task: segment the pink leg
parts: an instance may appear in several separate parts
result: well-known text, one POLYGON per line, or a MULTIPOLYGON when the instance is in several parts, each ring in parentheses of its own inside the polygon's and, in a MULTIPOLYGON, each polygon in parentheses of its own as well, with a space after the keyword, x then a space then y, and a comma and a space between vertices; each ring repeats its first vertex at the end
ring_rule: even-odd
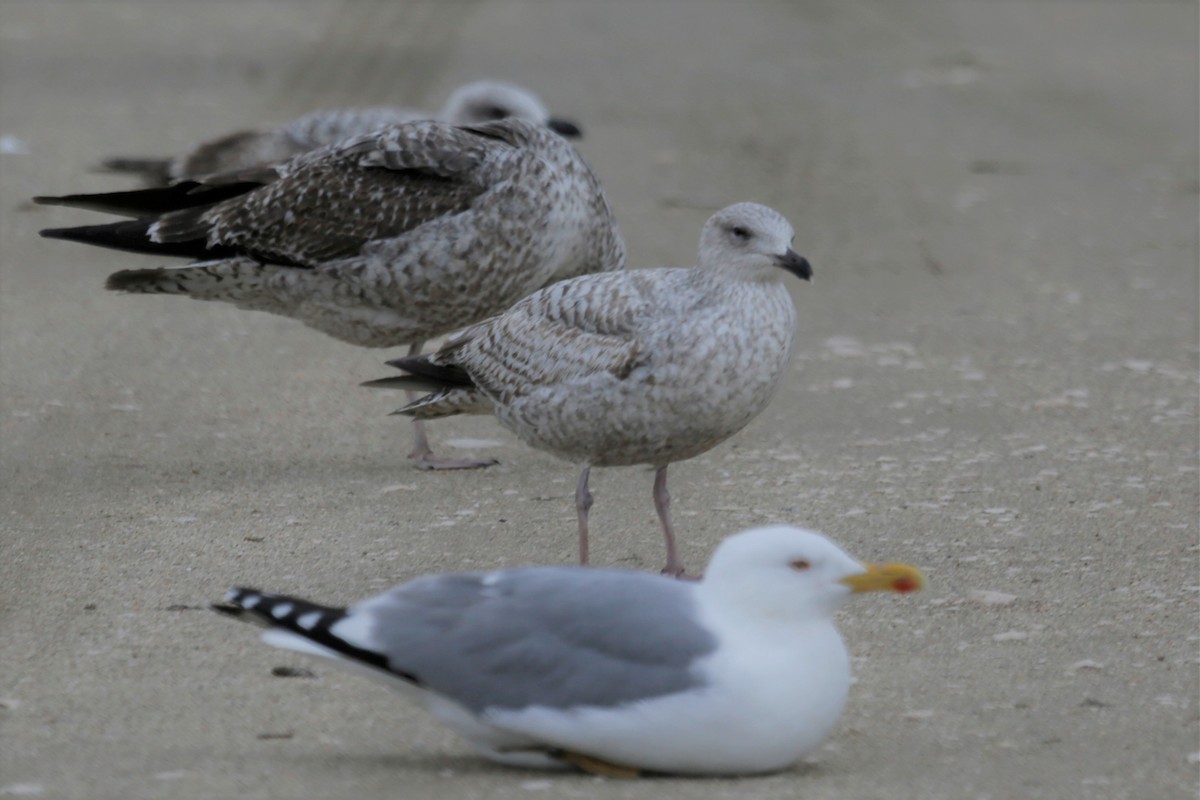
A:
MULTIPOLYGON (((495 459, 482 459, 438 457, 434 455, 429 444, 423 421, 413 420, 414 442, 413 448, 408 457, 414 460, 417 468, 424 470, 443 470, 484 468, 498 463, 495 459)), ((423 342, 415 342, 410 347, 408 355, 412 356, 420 354, 423 342)), ((406 390, 406 397, 410 403, 417 398, 417 393, 406 390)))
POLYGON ((667 563, 661 572, 674 577, 683 578, 685 570, 679 559, 670 513, 670 496, 667 486, 667 465, 656 470, 653 492, 655 507, 662 525, 666 548, 667 563))
POLYGON ((588 481, 590 473, 590 464, 582 469, 575 493, 578 520, 580 565, 588 566, 589 551, 588 536, 588 515, 593 503, 593 497, 588 488, 588 481))

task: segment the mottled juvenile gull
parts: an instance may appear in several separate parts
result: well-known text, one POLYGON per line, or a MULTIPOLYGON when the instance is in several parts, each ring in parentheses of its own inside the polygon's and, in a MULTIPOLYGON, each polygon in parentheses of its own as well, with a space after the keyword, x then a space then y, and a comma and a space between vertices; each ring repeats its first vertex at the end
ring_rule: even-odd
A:
POLYGON ((552 117, 537 95, 525 88, 506 82, 486 80, 463 85, 452 93, 439 112, 392 106, 318 109, 278 126, 235 132, 198 144, 176 158, 114 158, 106 160, 102 166, 112 171, 137 173, 154 183, 199 180, 209 175, 277 164, 304 152, 354 136, 369 133, 391 125, 433 118, 456 125, 476 124, 509 117, 519 118, 545 125, 566 137, 580 136, 580 128, 571 121, 552 117))
POLYGON ((411 374, 372 382, 372 386, 433 391, 397 412, 422 420, 491 407, 501 422, 527 444, 583 465, 576 492, 581 564, 588 559, 589 474, 592 466, 649 464, 657 468, 653 496, 666 541, 666 573, 682 574, 669 511, 667 465, 701 454, 739 431, 764 409, 777 387, 792 349, 796 313, 782 278, 786 270, 806 280, 812 277, 809 263, 790 249, 794 230, 780 214, 759 204, 739 203, 715 213, 703 227, 697 264, 691 268, 646 270, 586 276, 565 281, 537 292, 503 313, 457 335, 436 353, 388 362, 411 374))
MULTIPOLYGON (((200 261, 185 266, 121 271, 109 276, 107 288, 123 292, 180 294, 295 318, 343 341, 374 348, 409 344, 416 354, 425 340, 469 325, 501 311, 533 291, 567 277, 624 267, 625 248, 601 185, 585 161, 567 141, 542 126, 524 120, 508 119, 480 125, 459 127, 428 121, 403 124, 303 155, 279 167, 270 184, 234 183, 181 191, 181 186, 119 194, 127 203, 132 193, 149 205, 161 198, 167 213, 126 222, 41 231, 44 236, 145 253, 189 257, 200 261), (206 191, 235 194, 210 205, 195 205, 206 191)), ((413 456, 421 467, 464 467, 491 463, 432 458, 419 425, 413 456)))
POLYGON ((268 627, 261 637, 269 644, 327 658, 383 681, 418 702, 488 759, 523 767, 576 766, 592 773, 632 777, 641 771, 692 774, 748 774, 784 769, 822 742, 843 711, 850 684, 850 662, 832 615, 851 593, 878 590, 909 592, 923 587, 922 573, 906 564, 860 564, 819 533, 778 525, 729 536, 717 549, 701 582, 683 582, 635 571, 552 567, 424 576, 346 609, 321 606, 296 598, 234 588, 215 609, 268 627))

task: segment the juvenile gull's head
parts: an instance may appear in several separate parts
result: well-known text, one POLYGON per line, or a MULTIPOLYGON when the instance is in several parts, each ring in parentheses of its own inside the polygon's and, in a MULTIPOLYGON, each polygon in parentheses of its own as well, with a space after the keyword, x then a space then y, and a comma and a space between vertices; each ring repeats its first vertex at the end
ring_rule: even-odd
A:
POLYGON ((698 264, 701 268, 717 269, 739 273, 747 277, 762 279, 778 274, 774 270, 781 268, 805 280, 811 280, 812 269, 807 260, 795 253, 790 247, 795 231, 784 217, 772 209, 759 204, 744 202, 729 206, 717 212, 706 222, 701 234, 698 264))
POLYGON ((475 124, 513 117, 528 120, 545 126, 565 137, 574 138, 581 136, 581 130, 575 123, 561 119, 553 118, 537 96, 528 90, 511 83, 485 80, 463 85, 452 93, 443 107, 440 118, 455 125, 475 124))

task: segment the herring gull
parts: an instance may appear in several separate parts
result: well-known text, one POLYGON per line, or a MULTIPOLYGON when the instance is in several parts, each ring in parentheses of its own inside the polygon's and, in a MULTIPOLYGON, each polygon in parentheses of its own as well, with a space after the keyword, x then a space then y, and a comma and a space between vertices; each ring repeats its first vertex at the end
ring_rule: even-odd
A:
POLYGON ((484 80, 465 84, 454 91, 439 111, 433 112, 394 106, 327 108, 313 111, 278 126, 238 131, 196 145, 175 158, 116 157, 106 160, 102 165, 110 171, 138 173, 153 184, 200 180, 207 176, 280 163, 302 153, 357 135, 365 134, 391 125, 427 119, 434 119, 456 125, 476 124, 509 117, 521 118, 544 125, 565 137, 581 136, 580 126, 568 120, 552 117, 540 99, 532 91, 508 82, 484 80))
POLYGON ((410 374, 368 382, 368 386, 425 390, 432 392, 396 412, 419 419, 490 410, 525 443, 583 466, 575 494, 581 564, 588 561, 589 474, 593 466, 648 464, 656 468, 653 496, 666 544, 666 573, 682 575, 670 514, 667 465, 701 454, 738 432, 765 408, 779 384, 792 349, 796 313, 783 279, 785 271, 810 280, 811 265, 791 249, 792 227, 778 212, 755 203, 739 203, 718 211, 704 225, 695 267, 641 270, 582 276, 543 289, 497 316, 456 335, 435 353, 388 362, 410 374))
POLYGON ((922 573, 905 564, 863 565, 819 533, 786 526, 749 529, 720 543, 701 581, 685 582, 630 570, 544 567, 423 576, 345 609, 251 589, 233 589, 213 609, 267 627, 261 639, 274 646, 331 659, 341 666, 377 678, 416 701, 488 759, 511 765, 538 768, 573 766, 601 775, 634 777, 643 771, 682 774, 748 774, 783 770, 820 744, 843 711, 851 681, 849 656, 832 617, 851 593, 878 590, 909 592, 923 588, 922 573))
MULTIPOLYGON (((132 293, 178 294, 291 317, 346 342, 371 347, 410 345, 410 354, 419 353, 422 342, 493 316, 535 290, 569 277, 625 267, 624 244, 601 185, 584 159, 564 138, 533 122, 513 118, 462 128, 433 120, 404 124, 319 149, 274 168, 266 184, 241 176, 229 182, 37 200, 135 214, 133 221, 41 231, 43 236, 144 253, 192 258, 191 265, 118 271, 108 278, 108 289, 132 293)), ((433 458, 419 423, 412 456, 423 469, 483 466, 487 461, 433 458)))

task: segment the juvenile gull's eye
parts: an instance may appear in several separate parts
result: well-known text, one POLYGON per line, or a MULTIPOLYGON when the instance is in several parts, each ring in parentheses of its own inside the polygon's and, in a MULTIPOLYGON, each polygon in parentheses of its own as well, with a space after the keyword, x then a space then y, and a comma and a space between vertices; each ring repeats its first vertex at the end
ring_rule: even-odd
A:
POLYGON ((791 562, 790 565, 792 569, 799 571, 804 571, 811 568, 811 562, 804 559, 800 559, 791 562))
POLYGON ((736 226, 731 229, 731 233, 736 237, 742 240, 748 240, 751 236, 750 232, 745 226, 736 226))

